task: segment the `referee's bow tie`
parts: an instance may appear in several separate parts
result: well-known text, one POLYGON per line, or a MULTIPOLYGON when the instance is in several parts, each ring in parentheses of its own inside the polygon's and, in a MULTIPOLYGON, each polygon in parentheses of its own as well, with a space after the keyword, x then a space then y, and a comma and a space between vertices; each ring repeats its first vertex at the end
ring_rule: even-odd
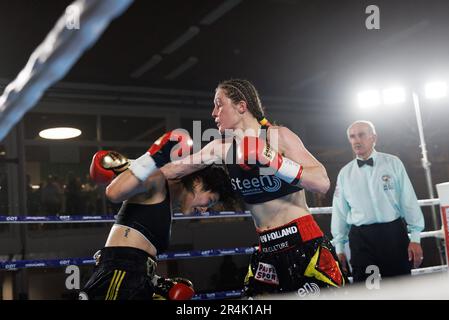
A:
POLYGON ((373 163, 373 158, 368 158, 370 159, 364 160, 357 159, 358 166, 361 167, 366 164, 370 166, 373 166, 374 162, 373 163))

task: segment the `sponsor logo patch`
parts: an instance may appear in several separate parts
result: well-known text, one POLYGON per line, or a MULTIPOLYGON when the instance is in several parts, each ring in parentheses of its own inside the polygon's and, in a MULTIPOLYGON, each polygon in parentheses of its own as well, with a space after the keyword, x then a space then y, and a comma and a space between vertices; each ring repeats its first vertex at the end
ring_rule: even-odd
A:
POLYGON ((279 281, 277 273, 275 267, 269 264, 261 262, 259 262, 255 275, 255 279, 262 282, 270 284, 277 285, 279 284, 279 281))
POLYGON ((244 195, 249 195, 256 194, 264 192, 276 192, 281 188, 282 184, 281 180, 277 176, 264 175, 263 176, 255 177, 251 179, 246 178, 242 180, 238 178, 231 178, 231 184, 234 190, 239 191, 244 195))

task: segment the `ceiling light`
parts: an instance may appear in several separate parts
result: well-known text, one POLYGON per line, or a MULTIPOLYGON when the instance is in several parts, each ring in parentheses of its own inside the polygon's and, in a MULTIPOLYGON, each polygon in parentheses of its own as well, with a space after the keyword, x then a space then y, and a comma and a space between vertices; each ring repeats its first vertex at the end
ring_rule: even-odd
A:
POLYGON ((58 140, 74 138, 80 136, 82 132, 79 129, 67 127, 59 127, 55 128, 52 128, 43 130, 39 132, 39 136, 45 139, 58 140))
POLYGON ((426 98, 432 99, 436 99, 444 97, 447 95, 447 83, 445 82, 434 82, 426 84, 425 88, 425 92, 426 98))
POLYGON ((357 97, 358 98, 358 102, 360 107, 365 108, 374 107, 380 105, 380 95, 378 91, 376 90, 372 90, 368 91, 360 92, 357 97))
POLYGON ((397 104, 405 102, 406 98, 406 94, 404 89, 400 87, 394 87, 382 91, 382 94, 383 100, 386 105, 390 105, 397 104))

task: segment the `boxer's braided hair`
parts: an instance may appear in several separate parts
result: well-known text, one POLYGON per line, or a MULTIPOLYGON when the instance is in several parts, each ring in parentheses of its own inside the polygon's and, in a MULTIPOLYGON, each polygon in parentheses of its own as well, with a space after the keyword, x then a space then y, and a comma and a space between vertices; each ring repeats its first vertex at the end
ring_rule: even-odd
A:
POLYGON ((261 103, 259 95, 256 89, 252 83, 247 80, 239 79, 231 79, 219 83, 218 88, 225 90, 227 95, 235 105, 236 104, 241 101, 245 101, 247 105, 248 110, 261 124, 269 126, 270 124, 265 117, 265 113, 261 103))

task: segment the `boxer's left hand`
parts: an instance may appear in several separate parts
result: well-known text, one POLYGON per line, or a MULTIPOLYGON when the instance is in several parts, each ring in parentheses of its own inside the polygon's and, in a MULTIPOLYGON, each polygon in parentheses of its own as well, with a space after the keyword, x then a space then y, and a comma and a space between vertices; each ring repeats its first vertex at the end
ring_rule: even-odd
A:
POLYGON ((155 294, 168 300, 188 300, 192 299, 195 293, 192 282, 190 280, 183 278, 167 278, 159 277, 156 282, 155 289, 155 294))

